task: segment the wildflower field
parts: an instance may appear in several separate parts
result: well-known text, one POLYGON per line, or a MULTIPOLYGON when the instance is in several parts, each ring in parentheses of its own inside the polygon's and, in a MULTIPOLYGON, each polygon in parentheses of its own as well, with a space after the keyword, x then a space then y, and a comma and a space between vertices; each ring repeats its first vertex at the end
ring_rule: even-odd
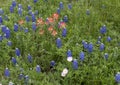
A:
POLYGON ((0 85, 120 85, 120 25, 120 0, 0 0, 0 85))

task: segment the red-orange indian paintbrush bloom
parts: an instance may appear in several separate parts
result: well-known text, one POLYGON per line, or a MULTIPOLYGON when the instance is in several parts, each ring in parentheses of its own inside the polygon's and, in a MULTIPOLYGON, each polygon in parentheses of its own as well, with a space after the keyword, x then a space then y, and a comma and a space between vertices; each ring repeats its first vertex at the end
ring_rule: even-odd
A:
POLYGON ((53 30, 52 33, 53 36, 56 36, 57 35, 57 31, 55 30, 53 30))

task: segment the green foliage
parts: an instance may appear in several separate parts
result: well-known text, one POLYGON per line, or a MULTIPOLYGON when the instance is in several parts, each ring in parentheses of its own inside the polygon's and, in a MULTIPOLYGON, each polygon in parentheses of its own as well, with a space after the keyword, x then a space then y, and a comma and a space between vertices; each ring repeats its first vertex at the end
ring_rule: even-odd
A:
MULTIPOLYGON (((11 81, 16 85, 26 85, 24 79, 18 79, 19 74, 22 73, 25 75, 29 75, 28 85, 117 85, 114 78, 116 73, 120 71, 120 61, 119 63, 120 57, 120 28, 119 30, 120 24, 120 16, 119 12, 120 8, 120 1, 118 0, 63 0, 49 0, 46 2, 43 0, 39 0, 35 5, 32 0, 16 0, 17 4, 22 4, 23 8, 23 17, 19 17, 17 10, 19 9, 16 7, 13 14, 9 12, 9 8, 11 4, 11 0, 5 0, 2 2, 0 2, 0 7, 3 8, 5 15, 1 15, 3 16, 8 15, 9 21, 4 21, 3 24, 7 26, 11 31, 11 39, 4 39, 0 44, 0 81, 3 85, 7 85, 11 81), (39 14, 35 16, 38 18, 42 17, 44 21, 54 13, 55 13, 59 5, 59 1, 62 1, 64 5, 64 9, 61 12, 59 20, 55 22, 54 29, 59 33, 55 36, 52 36, 47 29, 49 27, 46 25, 38 27, 35 33, 32 29, 32 22, 26 23, 26 22, 21 26, 19 26, 19 31, 14 33, 14 23, 18 23, 19 20, 25 20, 25 16, 28 14, 27 7, 28 4, 32 6, 32 11, 38 10, 39 14), (62 20, 65 15, 67 15, 69 20, 66 27, 67 29, 67 36, 62 38, 61 34, 61 29, 58 28, 58 21, 62 20), (72 51, 73 59, 78 59, 78 69, 74 70, 72 66, 72 62, 68 62, 66 53, 69 48, 72 51), (83 50, 82 39, 88 42, 92 42, 94 46, 94 51, 90 54, 85 50, 83 50), (105 44, 105 50, 102 52, 99 51, 99 46, 100 45, 96 44, 98 36, 102 36, 101 42, 105 44), (100 34, 99 29, 105 24, 107 28, 107 33, 104 35, 100 34), (62 46, 59 50, 56 46, 56 40, 59 36, 62 41, 62 46), (66 77, 61 77, 61 73, 64 68, 68 68, 69 71, 66 77), (83 51, 85 52, 85 59, 82 63, 79 58, 79 53, 83 51), (4 75, 4 71, 7 66, 10 71, 10 77, 6 78, 4 75), (21 56, 17 57, 15 54, 15 48, 19 48, 21 52, 21 56), (17 59, 17 66, 13 65, 11 61, 12 56, 17 59), (31 54, 33 58, 33 62, 29 63, 27 59, 28 54, 31 54), (40 65, 42 71, 39 73, 36 72, 36 65, 40 65), (29 33, 24 33, 24 30, 20 30, 20 27, 29 29, 29 33), (104 54, 106 53, 110 54, 108 60, 104 60, 104 54), (50 63, 53 59, 56 63, 53 68, 50 67, 50 63), (109 35, 113 40, 111 42, 107 42, 107 38, 109 35), (12 41, 12 46, 7 46, 7 41, 12 41), (46 32, 42 35, 40 35, 39 32, 42 29, 46 32), (67 6, 71 2, 72 8, 70 11, 67 6), (90 15, 86 15, 86 11, 88 8, 90 11, 90 15), (19 70, 23 67, 23 71, 19 70)), ((0 31, 0 35, 4 35, 1 30, 0 31)))

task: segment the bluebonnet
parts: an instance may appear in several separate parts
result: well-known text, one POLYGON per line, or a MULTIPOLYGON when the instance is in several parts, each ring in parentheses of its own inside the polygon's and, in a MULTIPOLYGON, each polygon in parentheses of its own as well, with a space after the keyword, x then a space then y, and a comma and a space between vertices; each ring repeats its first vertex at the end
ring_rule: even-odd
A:
POLYGON ((4 74, 7 78, 8 77, 10 76, 10 72, 8 68, 6 68, 4 72, 4 74))
POLYGON ((100 29, 100 33, 103 34, 105 34, 107 30, 107 29, 105 25, 103 25, 100 29))
POLYGON ((94 44, 90 43, 88 44, 88 48, 87 48, 89 53, 93 52, 93 45, 94 44))
POLYGON ((4 13, 3 9, 1 7, 0 9, 0 15, 3 15, 4 13))
POLYGON ((17 63, 17 62, 16 58, 12 57, 12 62, 15 66, 17 63))
POLYGON ((41 69, 39 65, 37 65, 36 68, 36 72, 41 72, 41 69))
POLYGON ((99 41, 97 41, 97 44, 101 44, 101 42, 99 41))
POLYGON ((109 42, 112 40, 110 36, 108 36, 107 39, 108 43, 109 42))
POLYGON ((64 22, 68 22, 68 18, 66 14, 63 19, 64 22))
POLYGON ((27 22, 31 21, 30 20, 29 16, 27 16, 25 17, 26 21, 27 22))
POLYGON ((98 39, 98 41, 101 41, 101 36, 99 36, 98 39))
POLYGON ((27 74, 26 76, 24 76, 25 81, 25 85, 28 85, 29 77, 27 74))
POLYGON ((7 44, 8 46, 12 46, 12 42, 10 41, 8 41, 7 44))
POLYGON ((18 12, 19 16, 22 16, 22 9, 20 8, 18 8, 18 12))
POLYGON ((19 79, 21 79, 25 76, 22 74, 23 73, 19 74, 19 79))
POLYGON ((12 6, 15 7, 16 7, 16 1, 14 0, 12 2, 12 6))
POLYGON ((4 19, 8 21, 9 19, 7 15, 6 16, 5 14, 4 19))
POLYGON ((65 37, 66 37, 67 33, 67 29, 65 28, 63 29, 62 30, 62 36, 65 37))
POLYGON ((28 10, 31 10, 31 6, 29 4, 28 6, 28 10))
POLYGON ((35 16, 36 15, 32 14, 32 22, 35 22, 36 20, 35 16))
POLYGON ((38 10, 35 10, 34 14, 37 15, 38 15, 38 10))
POLYGON ((5 33, 7 28, 5 25, 2 25, 1 28, 2 28, 2 32, 5 33))
POLYGON ((71 50, 68 50, 67 53, 67 57, 72 57, 72 53, 71 50))
POLYGON ((64 2, 60 2, 59 4, 59 8, 62 9, 64 8, 63 3, 64 2))
POLYGON ((28 33, 28 28, 25 28, 24 31, 26 33, 28 33))
POLYGON ((18 4, 18 8, 22 9, 22 5, 20 4, 18 4))
POLYGON ((30 63, 32 63, 32 57, 29 53, 27 58, 30 63))
POLYGON ((58 15, 59 14, 60 14, 61 11, 59 7, 57 10, 58 15))
POLYGON ((14 7, 11 5, 9 9, 11 14, 12 13, 14 12, 14 7))
POLYGON ((72 9, 72 5, 70 4, 68 4, 68 9, 72 9))
POLYGON ((120 83, 120 73, 118 72, 115 76, 115 81, 118 83, 120 83))
POLYGON ((0 18, 0 26, 3 22, 2 16, 1 15, 0 18))
POLYGON ((17 32, 18 30, 18 24, 15 23, 14 26, 14 31, 17 32))
POLYGON ((5 31, 5 36, 7 39, 10 38, 11 32, 10 34, 10 29, 7 27, 5 31))
POLYGON ((34 22, 33 21, 32 26, 33 31, 35 31, 37 27, 36 28, 36 23, 34 22))
POLYGON ((88 8, 86 11, 87 16, 88 15, 90 15, 90 10, 88 8))
POLYGON ((3 39, 2 35, 0 35, 0 41, 4 40, 3 39))
POLYGON ((29 10, 28 13, 30 15, 32 15, 32 10, 29 10))
POLYGON ((103 51, 105 47, 103 43, 101 43, 99 48, 101 52, 102 51, 103 51))
POLYGON ((60 38, 57 38, 56 43, 57 47, 60 48, 61 48, 62 44, 62 42, 60 38))
POLYGON ((85 54, 83 53, 85 52, 81 52, 79 55, 81 61, 84 61, 85 54))
POLYGON ((73 62, 73 69, 77 70, 78 68, 78 63, 77 59, 74 59, 73 62))
POLYGON ((104 57, 107 61, 108 57, 108 53, 105 53, 104 56, 104 57))
POLYGON ((55 65, 55 61, 52 60, 50 63, 50 66, 54 67, 55 65))
POLYGON ((86 49, 88 48, 88 43, 87 42, 83 42, 83 46, 85 50, 86 49))
POLYGON ((34 4, 35 3, 39 0, 34 0, 34 4))
POLYGON ((17 48, 16 47, 15 52, 16 56, 20 56, 21 54, 19 49, 17 48))

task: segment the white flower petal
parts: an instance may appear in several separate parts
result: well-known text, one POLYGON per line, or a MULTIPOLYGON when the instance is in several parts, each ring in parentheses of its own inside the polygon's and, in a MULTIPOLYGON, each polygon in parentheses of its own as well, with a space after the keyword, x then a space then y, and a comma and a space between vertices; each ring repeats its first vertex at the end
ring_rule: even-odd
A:
POLYGON ((67 57, 67 61, 71 62, 73 59, 72 57, 67 57))
POLYGON ((67 76, 66 75, 66 74, 62 72, 61 75, 63 77, 67 76))
POLYGON ((66 68, 64 68, 63 71, 64 74, 67 74, 68 73, 68 69, 66 68))

